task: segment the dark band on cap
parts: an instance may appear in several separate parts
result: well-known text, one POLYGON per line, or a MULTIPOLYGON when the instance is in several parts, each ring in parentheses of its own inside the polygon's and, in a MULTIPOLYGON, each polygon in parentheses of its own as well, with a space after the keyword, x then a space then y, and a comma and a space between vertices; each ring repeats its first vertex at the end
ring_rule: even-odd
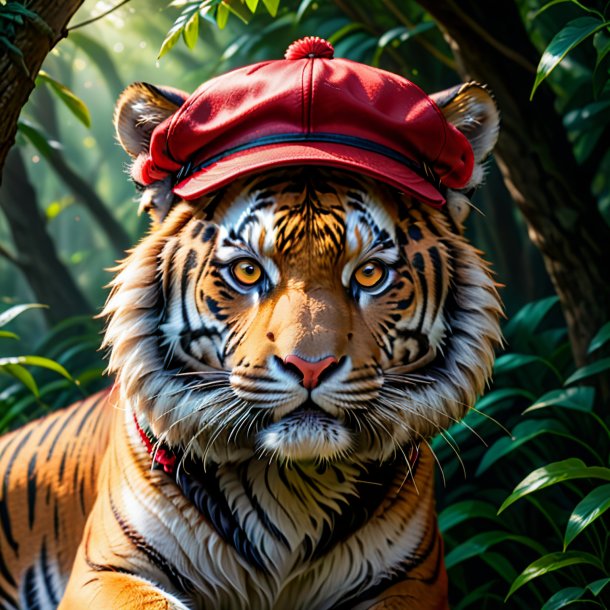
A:
POLYGON ((300 143, 328 143, 344 145, 379 154, 385 156, 406 166, 435 187, 438 191, 443 192, 444 188, 438 177, 429 164, 423 162, 419 163, 405 156, 390 148, 367 139, 343 134, 329 133, 287 133, 285 134, 275 134, 258 138, 227 149, 195 165, 189 162, 182 166, 176 175, 174 184, 177 184, 198 172, 231 155, 247 150, 275 144, 300 143))

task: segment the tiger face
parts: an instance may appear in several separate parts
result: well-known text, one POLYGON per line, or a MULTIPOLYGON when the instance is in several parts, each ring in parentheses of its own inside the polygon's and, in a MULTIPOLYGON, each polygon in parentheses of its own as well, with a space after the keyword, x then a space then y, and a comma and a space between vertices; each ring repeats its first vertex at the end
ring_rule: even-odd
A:
MULTIPOLYGON (((498 320, 502 308, 488 266, 461 234, 466 199, 454 193, 446 209, 433 209, 390 187, 351 173, 319 167, 288 168, 244 178, 195 202, 175 202, 169 212, 121 265, 104 313, 109 318, 105 344, 111 347, 110 370, 116 373, 125 399, 161 442, 180 448, 203 462, 236 462, 254 457, 284 461, 386 460, 421 442, 463 416, 490 376, 494 349, 500 340, 498 320)), ((160 208, 169 195, 148 192, 146 206, 160 208)))

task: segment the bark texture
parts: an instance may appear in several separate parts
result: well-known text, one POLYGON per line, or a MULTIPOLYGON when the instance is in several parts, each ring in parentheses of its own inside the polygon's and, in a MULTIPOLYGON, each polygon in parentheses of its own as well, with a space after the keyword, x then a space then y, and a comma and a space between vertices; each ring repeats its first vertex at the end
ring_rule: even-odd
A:
POLYGON ((23 69, 0 45, 0 107, 2 111, 0 115, 0 175, 4 165, 7 154, 14 142, 18 119, 21 110, 35 86, 34 80, 47 54, 66 34, 66 26, 74 13, 82 4, 84 0, 30 0, 26 7, 37 14, 49 27, 53 32, 52 36, 43 35, 28 19, 22 27, 21 26, 13 43, 22 51, 29 76, 23 69))
POLYGON ((92 313, 92 309, 81 292, 70 274, 59 258, 54 245, 47 231, 36 200, 36 191, 30 182, 19 150, 15 147, 7 158, 5 168, 5 179, 0 190, 0 206, 6 217, 13 239, 15 254, 4 253, 23 273, 31 288, 38 302, 49 305, 49 309, 44 310, 47 319, 52 325, 70 316, 92 313))
POLYGON ((596 168, 577 165, 560 118, 555 109, 551 92, 545 83, 539 88, 532 102, 529 98, 539 54, 530 41, 514 0, 496 0, 493 5, 475 0, 418 0, 419 4, 431 13, 444 30, 458 60, 460 74, 464 80, 475 80, 488 84, 496 96, 502 115, 502 130, 496 154, 506 185, 528 224, 530 238, 541 251, 548 272, 561 301, 576 362, 579 366, 586 362, 588 344, 595 333, 610 316, 610 267, 607 263, 610 229, 599 212, 591 190, 590 180, 596 168))

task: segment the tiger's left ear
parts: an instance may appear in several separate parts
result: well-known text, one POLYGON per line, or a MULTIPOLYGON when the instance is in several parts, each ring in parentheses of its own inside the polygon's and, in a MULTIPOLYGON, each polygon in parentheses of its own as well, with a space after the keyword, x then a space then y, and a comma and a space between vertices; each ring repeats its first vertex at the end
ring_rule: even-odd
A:
POLYGON ((457 128, 470 142, 474 156, 474 169, 470 180, 464 188, 458 191, 450 189, 447 194, 447 200, 448 210, 458 226, 462 225, 470 210, 470 203, 465 193, 477 187, 483 182, 485 171, 485 161, 491 152, 497 141, 499 133, 500 115, 496 102, 491 92, 486 86, 473 82, 469 82, 434 94, 430 96, 441 110, 447 121, 457 128))

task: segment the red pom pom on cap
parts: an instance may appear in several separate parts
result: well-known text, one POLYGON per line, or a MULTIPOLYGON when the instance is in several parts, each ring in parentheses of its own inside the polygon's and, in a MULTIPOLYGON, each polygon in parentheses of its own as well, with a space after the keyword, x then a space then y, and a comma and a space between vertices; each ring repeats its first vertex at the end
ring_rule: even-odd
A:
POLYGON ((319 37, 308 36, 292 43, 285 52, 285 59, 290 60, 295 60, 307 58, 321 58, 332 59, 334 55, 334 49, 331 43, 319 37))

